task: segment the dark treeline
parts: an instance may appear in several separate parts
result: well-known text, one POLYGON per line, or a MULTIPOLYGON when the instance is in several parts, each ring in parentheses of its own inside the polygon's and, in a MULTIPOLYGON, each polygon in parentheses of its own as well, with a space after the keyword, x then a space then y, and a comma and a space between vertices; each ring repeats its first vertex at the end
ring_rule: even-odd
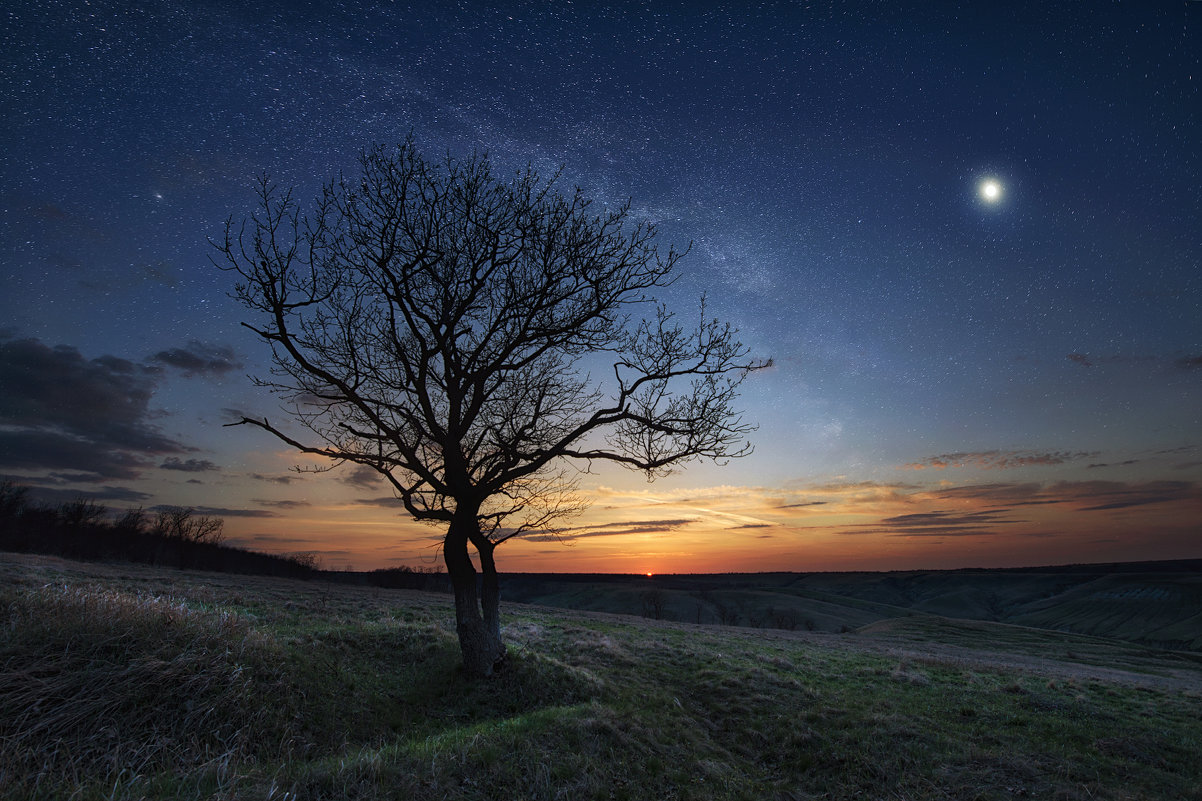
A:
POLYGON ((166 507, 148 511, 141 508, 112 511, 92 500, 82 498, 53 507, 32 502, 27 488, 4 480, 0 484, 0 551, 46 554, 84 561, 124 561, 185 569, 298 578, 320 578, 342 583, 449 593, 451 587, 446 574, 434 568, 400 566, 361 573, 321 570, 315 553, 267 554, 224 544, 224 520, 184 507, 166 507))
POLYGON ((402 566, 377 569, 366 572, 324 572, 323 577, 342 583, 362 584, 391 589, 410 589, 431 592, 451 592, 451 582, 446 572, 434 567, 429 568, 402 566))
POLYGON ((152 512, 140 508, 113 512, 92 500, 82 498, 56 506, 41 505, 30 501, 27 488, 5 481, 0 483, 0 550, 45 554, 86 561, 116 560, 179 568, 262 575, 308 578, 318 574, 316 556, 312 554, 270 555, 223 544, 223 519, 199 514, 193 508, 169 507, 152 512))

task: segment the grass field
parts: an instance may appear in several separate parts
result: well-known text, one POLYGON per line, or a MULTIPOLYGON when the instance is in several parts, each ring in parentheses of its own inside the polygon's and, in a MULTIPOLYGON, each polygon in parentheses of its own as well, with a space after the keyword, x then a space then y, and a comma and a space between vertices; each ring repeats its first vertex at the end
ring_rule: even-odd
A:
POLYGON ((323 583, 76 563, 51 558, 2 554, 0 560, 4 636, 0 649, 0 798, 166 799, 1202 799, 1202 669, 1195 657, 1111 640, 929 615, 883 619, 847 634, 774 631, 691 625, 516 605, 504 610, 511 657, 497 680, 473 684, 460 676, 449 596, 323 583))

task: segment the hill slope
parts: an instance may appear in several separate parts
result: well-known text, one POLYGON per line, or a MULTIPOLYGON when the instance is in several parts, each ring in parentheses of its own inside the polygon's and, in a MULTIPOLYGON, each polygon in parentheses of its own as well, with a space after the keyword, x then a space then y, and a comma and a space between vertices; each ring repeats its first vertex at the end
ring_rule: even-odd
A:
POLYGON ((1200 799, 1202 674, 1197 663, 1100 639, 922 616, 882 619, 860 634, 839 635, 694 626, 507 604, 504 618, 512 655, 497 681, 470 684, 459 672, 449 597, 285 579, 251 578, 0 554, 0 611, 7 636, 0 643, 0 797, 114 799, 761 799, 946 798, 1200 799))
POLYGON ((528 603, 638 615, 676 621, 834 632, 852 630, 878 621, 918 614, 1000 622, 1122 639, 1159 648, 1202 652, 1202 560, 1161 563, 1072 566, 1023 570, 958 570, 869 573, 757 574, 622 576, 517 575, 504 577, 504 597, 528 603))

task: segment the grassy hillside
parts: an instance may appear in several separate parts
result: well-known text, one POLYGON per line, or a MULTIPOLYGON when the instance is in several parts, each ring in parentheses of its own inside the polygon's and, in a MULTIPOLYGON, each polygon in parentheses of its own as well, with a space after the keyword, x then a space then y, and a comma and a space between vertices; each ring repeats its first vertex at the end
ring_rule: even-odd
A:
POLYGON ((800 586, 801 574, 674 575, 508 575, 503 577, 503 597, 519 602, 580 610, 609 612, 682 622, 796 630, 841 632, 882 619, 913 614, 910 609, 800 586))
POLYGON ((1202 651, 1202 561, 1185 560, 1181 562, 1085 566, 1023 570, 960 570, 869 573, 755 574, 632 576, 506 576, 505 597, 529 603, 631 614, 676 621, 833 632, 852 630, 878 621, 919 614, 1010 623, 1127 640, 1160 648, 1202 651))
POLYGON ((511 659, 498 680, 471 684, 459 676, 449 597, 409 591, 70 562, 50 558, 0 554, 0 672, 0 797, 104 799, 854 799, 1202 799, 1202 670, 1195 660, 1096 638, 923 616, 882 618, 858 632, 840 635, 698 626, 513 605, 505 609, 511 659))
POLYGON ((1101 576, 1089 582, 1072 588, 1053 598, 1032 602, 1015 611, 1011 619, 1022 624, 1088 633, 1099 633, 1145 643, 1202 651, 1202 574, 1168 576, 1148 575, 1126 576, 1101 576))

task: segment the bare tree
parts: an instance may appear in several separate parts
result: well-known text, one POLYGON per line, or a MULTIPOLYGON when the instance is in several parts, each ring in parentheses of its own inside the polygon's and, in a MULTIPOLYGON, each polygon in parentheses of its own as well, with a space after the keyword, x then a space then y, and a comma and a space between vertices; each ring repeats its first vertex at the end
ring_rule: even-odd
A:
POLYGON ((150 522, 147 512, 141 507, 127 509, 115 518, 113 525, 114 529, 129 534, 141 534, 147 529, 150 522))
POLYGON ((58 510, 59 519, 64 526, 78 530, 96 525, 102 521, 109 512, 106 507, 89 498, 80 497, 72 501, 61 504, 58 510))
POLYGON ((29 508, 28 488, 16 484, 9 479, 0 481, 0 521, 15 521, 23 515, 29 508))
POLYGON ((643 617, 650 617, 656 620, 660 620, 665 610, 667 598, 664 592, 658 588, 653 588, 645 591, 641 596, 643 613, 643 617))
POLYGON ((165 507, 159 511, 151 524, 151 532, 160 536, 187 544, 204 544, 217 545, 224 541, 224 521, 220 518, 196 514, 196 509, 181 507, 165 507))
POLYGON ((631 222, 629 206, 595 213, 579 189, 565 195, 528 169, 506 182, 494 176, 487 156, 428 163, 409 141, 395 149, 377 148, 361 155, 359 176, 330 182, 311 212, 303 215, 293 195, 260 178, 258 211, 239 226, 228 221, 217 264, 238 274, 234 295, 254 317, 244 324, 272 348, 272 376, 256 381, 277 394, 298 429, 247 417, 236 423, 257 426, 306 454, 373 467, 389 482, 401 504, 415 519, 446 527, 441 549, 455 593, 457 630, 467 672, 489 676, 503 657, 495 550, 500 543, 528 532, 556 532, 558 521, 584 507, 565 463, 613 462, 658 477, 695 458, 723 460, 749 452, 744 437, 751 429, 734 409, 736 390, 749 372, 767 364, 750 358, 730 326, 702 315, 697 328, 688 331, 669 311, 650 303, 649 291, 670 284, 680 252, 656 250, 653 225, 631 222), (599 354, 613 357, 608 381, 593 381, 585 366, 599 354), (469 549, 475 549, 482 575, 479 582, 469 549), (636 318, 631 307, 649 310, 636 318))

